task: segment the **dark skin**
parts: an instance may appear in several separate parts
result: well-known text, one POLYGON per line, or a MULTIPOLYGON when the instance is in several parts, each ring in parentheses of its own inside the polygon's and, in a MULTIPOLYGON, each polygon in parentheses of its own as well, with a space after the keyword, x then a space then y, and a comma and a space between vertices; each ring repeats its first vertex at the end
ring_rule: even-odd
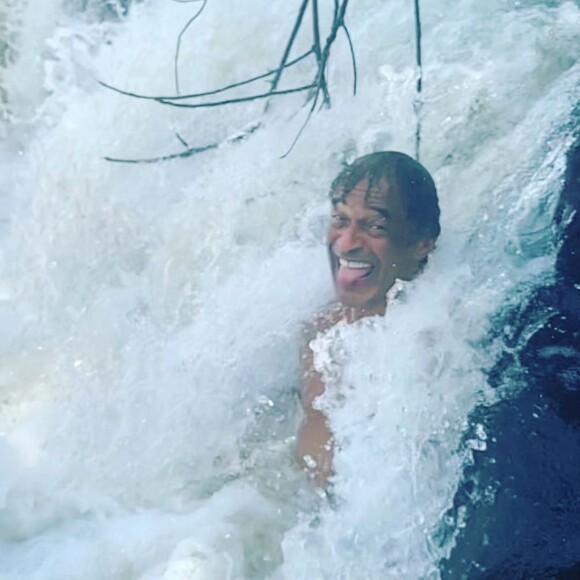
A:
POLYGON ((326 487, 331 476, 334 445, 333 436, 326 417, 313 403, 326 391, 323 379, 314 368, 314 356, 309 344, 316 335, 329 329, 340 321, 351 323, 368 316, 384 315, 387 307, 386 294, 398 278, 409 280, 420 270, 422 262, 433 248, 436 240, 418 238, 406 217, 402 201, 396 187, 384 180, 369 191, 367 182, 363 179, 349 192, 337 191, 332 194, 332 212, 327 234, 327 246, 337 301, 326 313, 320 316, 305 330, 301 364, 302 364, 301 398, 304 411, 304 419, 298 434, 297 457, 300 466, 307 472, 318 487, 326 487))

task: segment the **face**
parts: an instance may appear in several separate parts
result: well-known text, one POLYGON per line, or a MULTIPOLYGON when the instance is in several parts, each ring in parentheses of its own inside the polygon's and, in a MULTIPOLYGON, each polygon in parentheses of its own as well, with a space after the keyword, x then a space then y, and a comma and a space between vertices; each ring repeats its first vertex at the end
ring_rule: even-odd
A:
POLYGON ((383 314, 386 306, 386 294, 397 278, 410 279, 419 271, 421 262, 433 247, 433 240, 417 240, 407 219, 399 192, 386 181, 367 192, 367 180, 359 182, 345 197, 338 192, 332 198, 332 213, 327 238, 329 255, 334 284, 339 301, 346 306, 363 310, 370 314, 383 314))

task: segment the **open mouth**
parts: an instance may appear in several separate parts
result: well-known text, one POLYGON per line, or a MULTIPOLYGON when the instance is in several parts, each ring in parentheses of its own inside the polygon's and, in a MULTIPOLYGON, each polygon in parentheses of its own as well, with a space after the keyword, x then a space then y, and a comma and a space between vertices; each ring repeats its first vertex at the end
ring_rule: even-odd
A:
POLYGON ((346 286, 352 286, 363 282, 371 275, 374 270, 373 264, 363 261, 343 259, 344 258, 337 258, 338 264, 338 269, 336 275, 336 279, 339 284, 346 286))
POLYGON ((350 260, 338 258, 338 262, 340 267, 348 268, 353 269, 365 270, 372 269, 373 265, 367 262, 350 260))

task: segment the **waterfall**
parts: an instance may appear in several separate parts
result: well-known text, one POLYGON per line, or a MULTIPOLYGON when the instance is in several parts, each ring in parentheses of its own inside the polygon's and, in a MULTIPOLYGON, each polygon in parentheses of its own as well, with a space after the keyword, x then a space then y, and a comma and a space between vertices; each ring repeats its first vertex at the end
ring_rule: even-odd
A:
MULTIPOLYGON (((466 470, 483 458, 494 435, 476 414, 526 389, 519 374, 492 386, 488 377, 507 347, 496 331, 504 313, 553 280, 558 247, 552 226, 566 169, 566 154, 574 139, 573 109, 578 100, 580 10, 573 1, 422 2, 423 64, 421 160, 438 183, 443 232, 427 268, 381 318, 336 328, 315 342, 316 356, 342 368, 345 392, 329 389, 322 400, 338 443, 331 500, 316 491, 294 463, 295 436, 301 418, 298 400, 299 348, 303 325, 333 297, 324 241, 329 185, 344 163, 375 150, 393 149, 413 154, 415 146, 415 28, 412 2, 367 0, 350 3, 346 19, 356 54, 359 90, 353 96, 351 55, 345 34, 337 36, 326 75, 332 106, 315 110, 292 151, 284 157, 307 118, 306 93, 297 93, 221 107, 190 110, 125 96, 98 84, 150 96, 175 94, 174 62, 177 37, 200 4, 165 0, 79 2, 11 0, 0 8, 0 501, 0 579, 282 579, 437 578, 472 516, 458 493, 466 470), (213 148, 188 157, 157 163, 112 163, 104 157, 136 160, 180 153, 184 146, 213 148)), ((211 0, 182 37, 178 66, 181 94, 210 91, 277 68, 301 2, 211 0)), ((280 90, 311 83, 315 62, 307 58, 283 74, 280 90)), ((309 14, 292 50, 293 58, 311 47, 309 14)), ((334 5, 321 2, 321 25, 327 30, 334 5)), ((232 95, 244 97, 256 88, 242 87, 232 95)))

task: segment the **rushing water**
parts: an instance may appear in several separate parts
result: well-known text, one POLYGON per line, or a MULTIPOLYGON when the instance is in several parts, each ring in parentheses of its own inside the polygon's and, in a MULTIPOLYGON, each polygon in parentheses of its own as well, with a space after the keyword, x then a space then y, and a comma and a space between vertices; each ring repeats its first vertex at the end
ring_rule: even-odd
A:
MULTIPOLYGON (((495 314, 552 276, 555 256, 551 227, 572 134, 569 116, 578 97, 580 8, 572 1, 423 1, 424 87, 422 158, 440 187, 443 235, 425 273, 393 300, 386 317, 335 329, 315 342, 316 363, 327 376, 329 387, 323 401, 338 442, 333 498, 320 498, 293 462, 294 437, 300 418, 296 393, 301 326, 332 297, 323 242, 327 187, 343 162, 379 148, 414 152, 414 26, 411 2, 363 0, 350 4, 347 20, 357 55, 359 87, 353 97, 350 56, 344 36, 336 42, 329 71, 332 108, 316 112, 291 154, 283 158, 305 118, 304 95, 279 96, 264 113, 263 102, 192 111, 124 97, 97 85, 96 80, 149 95, 174 93, 173 60, 176 37, 199 5, 158 0, 129 3, 12 0, 0 8, 1 45, 0 280, 0 579, 210 579, 437 578, 462 526, 462 505, 451 511, 464 468, 486 450, 487 430, 469 419, 474 408, 511 396, 523 385, 509 382, 492 391, 485 376, 495 363, 502 346, 487 339, 495 314), (181 150, 176 133, 191 146, 222 143, 217 149, 167 163, 130 165, 107 163, 102 157, 148 158, 181 150), (259 122, 261 127, 243 141, 230 138, 259 122)), ((180 65, 181 92, 209 90, 276 67, 299 2, 211 0, 183 38, 180 65)), ((289 71, 282 89, 311 81, 312 62, 289 71)), ((295 53, 310 46, 306 24, 295 53)))

